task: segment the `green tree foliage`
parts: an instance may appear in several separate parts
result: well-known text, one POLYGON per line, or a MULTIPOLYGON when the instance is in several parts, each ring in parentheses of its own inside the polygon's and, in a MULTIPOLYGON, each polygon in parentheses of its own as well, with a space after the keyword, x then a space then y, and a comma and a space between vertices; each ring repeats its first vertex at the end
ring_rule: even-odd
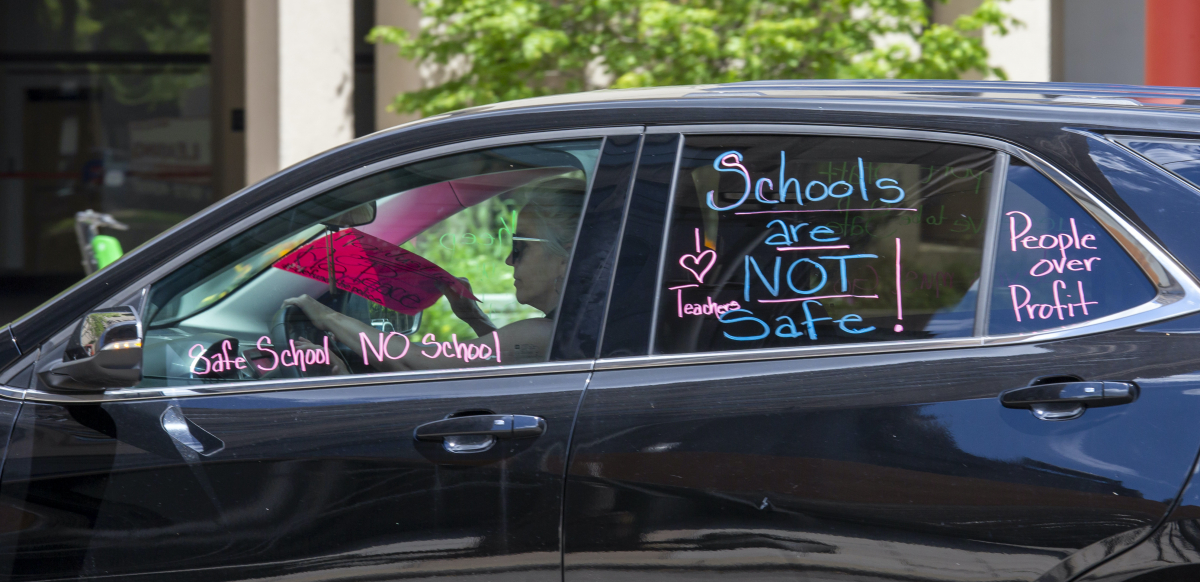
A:
POLYGON ((931 6, 922 0, 412 0, 425 17, 422 30, 414 35, 399 27, 376 26, 368 40, 397 45, 400 56, 433 66, 445 80, 438 85, 397 96, 392 109, 428 115, 501 101, 609 87, 618 88, 718 83, 770 79, 859 78, 907 78, 954 79, 971 70, 1004 78, 1002 70, 988 66, 981 32, 990 28, 1004 34, 1017 22, 1000 11, 999 0, 984 0, 979 7, 948 25, 930 22, 931 6))
MULTIPOLYGON (((455 276, 467 279, 473 292, 481 299, 481 307, 498 327, 520 320, 542 316, 541 312, 516 302, 513 281, 513 269, 504 263, 512 247, 512 234, 515 230, 519 206, 517 200, 506 198, 494 198, 481 204, 465 209, 441 222, 402 245, 445 269, 455 276)), ((450 341, 452 333, 462 340, 477 337, 469 326, 454 315, 447 300, 443 298, 422 313, 421 327, 413 339, 418 339, 427 333, 434 333, 439 341, 450 341)))

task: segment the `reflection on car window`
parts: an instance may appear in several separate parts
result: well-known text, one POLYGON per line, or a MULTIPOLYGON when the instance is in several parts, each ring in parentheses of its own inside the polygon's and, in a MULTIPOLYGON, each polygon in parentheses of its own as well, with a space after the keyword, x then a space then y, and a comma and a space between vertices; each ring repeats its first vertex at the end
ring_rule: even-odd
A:
POLYGON ((273 246, 256 252, 218 272, 186 292, 178 295, 160 309, 157 314, 159 320, 176 319, 183 319, 220 300, 308 240, 316 236, 322 230, 317 226, 303 230, 273 246))
POLYGON ((152 286, 144 353, 144 386, 182 385, 306 376, 518 364, 546 361, 558 304, 591 175, 599 152, 599 139, 497 148, 427 161, 372 176, 338 188, 273 217, 222 244, 152 286))
POLYGON ((1120 312, 1152 300, 1156 294, 1153 286, 1144 273, 1109 233, 1052 181, 1022 162, 1014 160, 1009 170, 997 243, 994 281, 991 298, 988 331, 992 335, 1031 332, 1072 325, 1120 312))
POLYGON ((971 336, 974 331, 976 284, 980 268, 994 153, 974 148, 925 142, 803 136, 688 136, 674 194, 664 273, 659 290, 655 347, 660 354, 971 336))
POLYGON ((1195 186, 1200 187, 1200 140, 1188 139, 1141 137, 1117 137, 1118 141, 1195 186))

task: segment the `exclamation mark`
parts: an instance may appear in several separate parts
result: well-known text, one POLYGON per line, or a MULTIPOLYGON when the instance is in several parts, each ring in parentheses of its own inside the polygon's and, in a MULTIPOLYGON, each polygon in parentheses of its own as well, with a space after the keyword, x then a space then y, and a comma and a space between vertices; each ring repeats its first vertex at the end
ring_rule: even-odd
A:
MULTIPOLYGON (((896 265, 895 269, 896 277, 896 290, 897 312, 897 319, 903 321, 901 274, 901 241, 898 237, 895 239, 896 245, 896 265)), ((903 331, 903 324, 897 323, 894 327, 894 331, 898 333, 903 331)))

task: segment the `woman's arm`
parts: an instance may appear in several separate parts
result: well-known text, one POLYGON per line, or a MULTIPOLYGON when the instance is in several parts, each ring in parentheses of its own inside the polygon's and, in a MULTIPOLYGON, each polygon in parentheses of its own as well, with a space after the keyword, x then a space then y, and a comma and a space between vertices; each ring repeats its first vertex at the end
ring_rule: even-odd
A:
MULTIPOLYGON (((459 293, 449 285, 440 285, 440 289, 447 300, 455 316, 471 327, 479 338, 498 330, 489 317, 480 307, 477 302, 459 293)), ((458 278, 466 286, 467 292, 471 293, 470 282, 465 278, 458 278)))
MULTIPOLYGON (((367 339, 374 340, 379 331, 364 322, 337 312, 305 294, 297 297, 284 300, 282 306, 294 306, 302 310, 315 327, 323 331, 332 333, 337 340, 349 347, 359 358, 363 357, 363 333, 367 339)), ((402 361, 385 358, 384 363, 371 362, 372 367, 394 371, 409 369, 402 366, 393 366, 388 364, 398 364, 402 361)), ((402 344, 393 346, 389 343, 387 349, 390 354, 399 354, 402 344)))

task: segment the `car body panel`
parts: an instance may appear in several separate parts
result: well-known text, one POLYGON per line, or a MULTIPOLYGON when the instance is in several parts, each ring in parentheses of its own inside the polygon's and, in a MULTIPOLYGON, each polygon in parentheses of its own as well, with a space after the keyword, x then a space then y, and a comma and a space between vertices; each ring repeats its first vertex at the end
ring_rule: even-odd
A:
POLYGON ((617 575, 636 580, 663 580, 686 573, 761 579, 816 576, 826 579, 891 580, 900 571, 906 579, 1035 580, 1089 545, 1124 541, 1127 530, 1146 534, 1166 515, 1196 458, 1200 432, 1190 420, 1200 413, 1200 389, 1193 353, 1200 345, 1193 337, 1126 331, 1045 344, 858 356, 597 371, 580 412, 569 471, 566 511, 566 581, 597 580, 617 575), (1088 379, 1135 378, 1144 391, 1133 405, 1090 410, 1080 419, 1058 423, 1036 420, 1028 411, 1002 408, 996 395, 1047 374, 1073 374, 1088 379))
POLYGON ((170 574, 176 580, 242 580, 289 574, 344 579, 372 579, 403 574, 418 579, 454 573, 466 579, 487 579, 501 572, 525 580, 559 580, 558 520, 567 437, 588 373, 584 371, 557 374, 162 400, 113 402, 97 405, 26 404, 16 428, 0 492, 11 529, 0 535, 0 572, 10 580, 170 574), (412 437, 415 426, 469 410, 538 416, 546 420, 547 432, 537 438, 499 441, 490 451, 462 460, 435 443, 416 442, 412 437), (171 407, 221 443, 219 450, 199 455, 168 436, 161 417, 171 407))
POLYGON ((0 371, 19 358, 21 352, 16 342, 11 333, 11 327, 6 327, 0 330, 0 371))

